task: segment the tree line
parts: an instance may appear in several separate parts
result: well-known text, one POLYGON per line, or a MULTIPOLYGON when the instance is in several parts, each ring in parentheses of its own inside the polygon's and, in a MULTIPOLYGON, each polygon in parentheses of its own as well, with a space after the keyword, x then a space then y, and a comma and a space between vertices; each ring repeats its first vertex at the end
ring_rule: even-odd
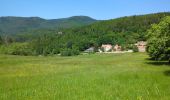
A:
MULTIPOLYGON (((21 52, 24 51, 24 53, 20 53, 20 54, 29 55, 52 55, 61 53, 61 55, 66 55, 70 56, 73 55, 77 55, 82 51, 86 50, 88 48, 93 46, 96 49, 102 45, 103 44, 110 44, 114 45, 117 44, 121 45, 124 49, 133 49, 132 44, 142 40, 144 41, 149 40, 152 35, 148 35, 148 29, 152 29, 153 28, 152 24, 158 24, 161 20, 162 22, 163 18, 170 15, 170 13, 156 13, 158 14, 153 14, 136 16, 124 17, 116 19, 109 20, 98 22, 95 23, 90 25, 77 28, 54 30, 47 29, 43 29, 31 31, 24 32, 24 33, 13 36, 15 42, 14 42, 10 45, 12 46, 6 45, 1 46, 1 51, 5 51, 10 54, 12 50, 21 52), (9 53, 5 48, 9 49, 9 53)), ((148 52, 150 52, 151 51, 148 46, 148 52)), ((13 54, 17 54, 20 52, 16 52, 13 54)), ((149 31, 149 34, 152 32, 153 31, 149 31)), ((147 43, 152 44, 150 41, 147 43)))

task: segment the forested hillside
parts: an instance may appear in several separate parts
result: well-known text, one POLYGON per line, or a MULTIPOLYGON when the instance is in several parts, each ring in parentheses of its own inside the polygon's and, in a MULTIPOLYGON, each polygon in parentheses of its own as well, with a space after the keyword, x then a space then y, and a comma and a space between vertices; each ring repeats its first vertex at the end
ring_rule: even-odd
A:
POLYGON ((170 14, 170 13, 158 13, 156 14, 152 14, 136 16, 124 17, 116 19, 114 19, 106 21, 97 22, 88 26, 85 26, 80 28, 65 30, 64 33, 65 33, 62 37, 62 41, 63 39, 66 43, 71 41, 72 42, 78 45, 80 44, 84 44, 84 45, 81 47, 86 48, 90 47, 90 45, 95 45, 99 46, 104 43, 116 44, 125 45, 127 46, 127 44, 133 44, 137 41, 144 40, 146 40, 145 34, 146 36, 146 31, 150 28, 152 24, 159 23, 165 16, 169 16, 170 14))
MULTIPOLYGON (((147 31, 151 26, 152 24, 159 23, 165 16, 169 16, 170 14, 169 12, 161 13, 143 15, 124 17, 110 20, 97 22, 90 25, 79 27, 78 28, 62 29, 56 30, 58 29, 43 29, 31 31, 25 31, 24 34, 17 34, 13 40, 19 42, 28 42, 19 46, 19 48, 29 48, 31 49, 23 50, 24 52, 28 50, 29 54, 35 54, 37 55, 42 54, 46 55, 51 54, 65 53, 72 52, 76 54, 78 54, 79 51, 83 51, 88 48, 93 46, 97 49, 99 47, 103 44, 110 44, 114 45, 117 44, 121 45, 123 49, 131 49, 133 44, 141 40, 146 40, 146 35, 147 31)), ((14 47, 18 46, 18 44, 16 44, 12 47, 14 47)))
POLYGON ((0 34, 13 34, 20 33, 32 30, 39 29, 59 29, 72 28, 81 26, 88 25, 97 21, 97 20, 91 18, 86 16, 73 16, 73 17, 58 19, 52 19, 48 20, 37 17, 0 17, 0 34))

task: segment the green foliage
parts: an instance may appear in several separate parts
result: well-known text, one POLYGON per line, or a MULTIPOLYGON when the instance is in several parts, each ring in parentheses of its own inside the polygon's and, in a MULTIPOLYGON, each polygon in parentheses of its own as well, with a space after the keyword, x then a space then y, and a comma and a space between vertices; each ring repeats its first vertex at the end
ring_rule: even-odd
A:
POLYGON ((64 49, 62 50, 61 51, 61 56, 70 56, 79 55, 79 50, 73 49, 64 49))
POLYGON ((58 54, 60 52, 60 48, 58 44, 57 45, 58 42, 56 38, 55 34, 51 35, 45 34, 38 37, 38 38, 31 42, 31 46, 32 46, 36 55, 46 55, 44 56, 51 54, 58 54))
POLYGON ((138 52, 138 47, 137 46, 133 46, 133 49, 132 47, 133 52, 138 52))
POLYGON ((25 33, 25 31, 27 31, 39 29, 59 29, 72 28, 88 25, 97 21, 97 20, 91 18, 86 16, 72 16, 74 17, 60 19, 56 19, 48 20, 37 17, 0 17, 0 35, 1 33, 8 34, 25 33))
POLYGON ((9 45, 2 45, 0 48, 0 53, 8 54, 13 55, 22 55, 27 56, 28 55, 32 55, 32 48, 30 48, 28 43, 13 43, 9 45))
POLYGON ((0 34, 0 45, 8 45, 14 42, 14 38, 11 36, 6 35, 2 35, 2 37, 0 34))
POLYGON ((1 36, 0 37, 0 45, 4 44, 3 43, 3 40, 1 36))
POLYGON ((151 27, 151 24, 155 23, 159 23, 160 20, 165 16, 170 15, 170 13, 159 13, 157 14, 153 14, 138 16, 133 16, 120 18, 111 20, 103 21, 92 24, 88 26, 85 26, 80 28, 63 30, 63 34, 64 33, 60 39, 59 37, 59 41, 62 41, 63 44, 68 44, 69 41, 71 41, 71 44, 77 46, 77 49, 78 47, 80 51, 83 51, 90 47, 95 45, 100 46, 103 44, 109 44, 116 45, 114 44, 126 45, 133 44, 141 40, 146 40, 145 34, 146 36, 146 30, 151 27))
MULTIPOLYGON (((63 52, 64 49, 69 49, 68 52, 74 48, 79 51, 83 51, 91 47, 95 47, 95 51, 97 51, 97 48, 101 46, 103 44, 110 44, 114 45, 117 44, 121 45, 124 49, 128 49, 128 44, 133 44, 140 40, 146 40, 146 30, 151 27, 151 24, 155 23, 159 23, 160 20, 164 17, 168 15, 170 15, 170 13, 156 13, 158 14, 153 14, 136 16, 124 17, 111 20, 101 21, 95 23, 90 25, 81 27, 68 29, 63 29, 65 28, 58 30, 56 27, 56 30, 50 29, 43 29, 26 31, 22 34, 18 34, 14 36, 13 36, 16 41, 21 42, 28 42, 33 49, 33 51, 32 51, 34 55, 50 55, 57 54, 63 52)), ((80 21, 87 21, 84 17, 79 20, 80 21)), ((75 20, 74 18, 78 19, 77 17, 73 17, 70 21, 75 20)), ((67 54, 70 55, 72 54, 67 54)))
POLYGON ((147 50, 151 58, 152 58, 156 60, 169 60, 170 58, 170 48, 169 50, 170 46, 170 17, 166 17, 158 24, 156 24, 152 25, 152 28, 148 30, 148 36, 147 34, 148 40, 148 45, 147 50))

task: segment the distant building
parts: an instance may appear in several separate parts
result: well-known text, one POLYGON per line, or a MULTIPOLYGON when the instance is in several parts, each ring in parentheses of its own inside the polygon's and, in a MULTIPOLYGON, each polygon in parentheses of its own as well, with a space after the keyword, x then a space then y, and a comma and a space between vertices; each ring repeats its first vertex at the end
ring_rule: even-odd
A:
POLYGON ((94 52, 94 47, 91 47, 87 49, 83 52, 87 53, 94 52))
POLYGON ((146 48, 147 42, 143 41, 140 41, 135 44, 137 47, 139 52, 146 52, 146 48))
POLYGON ((113 51, 122 51, 122 47, 117 44, 116 44, 113 49, 115 50, 113 51))
POLYGON ((101 48, 103 52, 111 52, 113 47, 112 46, 111 44, 102 44, 101 48))
POLYGON ((59 32, 56 34, 62 35, 63 33, 64 32, 59 32))
POLYGON ((134 50, 128 50, 124 52, 130 53, 134 52, 132 51, 134 50))

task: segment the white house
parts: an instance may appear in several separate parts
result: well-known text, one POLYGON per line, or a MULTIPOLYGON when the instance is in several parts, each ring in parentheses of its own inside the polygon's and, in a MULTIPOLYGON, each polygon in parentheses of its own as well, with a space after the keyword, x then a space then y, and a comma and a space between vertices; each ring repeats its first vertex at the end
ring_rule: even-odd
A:
POLYGON ((91 47, 87 49, 83 52, 87 53, 94 52, 94 47, 91 47))
POLYGON ((112 46, 111 44, 102 44, 101 49, 105 52, 111 52, 113 47, 112 46))
POLYGON ((114 51, 122 51, 122 47, 117 44, 114 46, 114 51))
POLYGON ((146 48, 147 42, 143 41, 140 41, 135 44, 137 47, 139 52, 146 52, 146 48))

